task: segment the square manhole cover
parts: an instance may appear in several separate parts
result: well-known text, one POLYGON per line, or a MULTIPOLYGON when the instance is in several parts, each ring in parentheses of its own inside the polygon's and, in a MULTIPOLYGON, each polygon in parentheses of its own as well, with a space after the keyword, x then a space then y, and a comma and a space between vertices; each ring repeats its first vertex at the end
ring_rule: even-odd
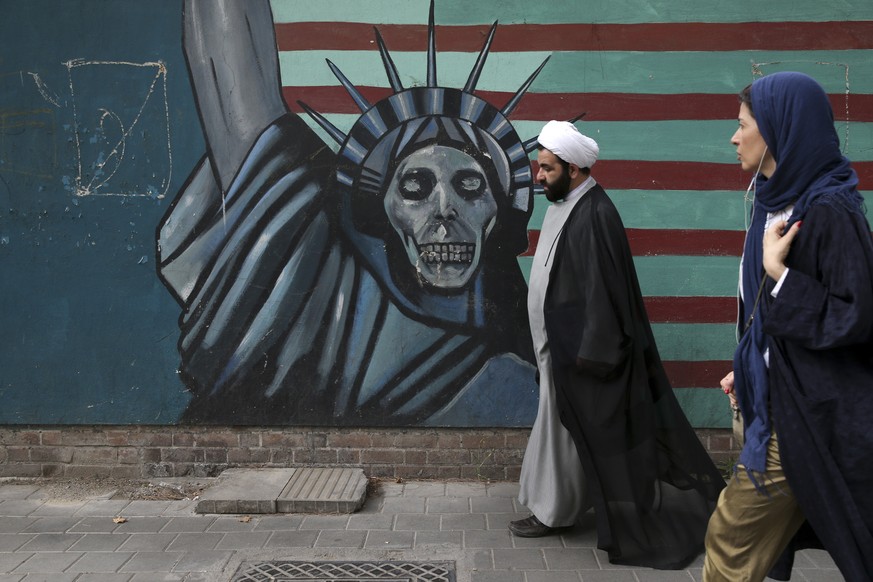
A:
POLYGON ((280 582, 372 582, 382 581, 403 582, 455 582, 454 563, 449 561, 420 562, 398 561, 340 561, 326 562, 304 561, 273 561, 269 562, 249 562, 241 564, 231 582, 267 581, 280 582))

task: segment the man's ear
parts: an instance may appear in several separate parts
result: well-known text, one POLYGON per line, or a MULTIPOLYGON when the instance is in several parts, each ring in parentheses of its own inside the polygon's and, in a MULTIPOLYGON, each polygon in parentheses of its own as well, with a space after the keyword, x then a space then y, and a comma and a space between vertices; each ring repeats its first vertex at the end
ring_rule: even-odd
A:
POLYGON ((569 175, 571 179, 575 179, 580 173, 581 172, 580 168, 576 165, 571 163, 568 167, 569 169, 569 175))

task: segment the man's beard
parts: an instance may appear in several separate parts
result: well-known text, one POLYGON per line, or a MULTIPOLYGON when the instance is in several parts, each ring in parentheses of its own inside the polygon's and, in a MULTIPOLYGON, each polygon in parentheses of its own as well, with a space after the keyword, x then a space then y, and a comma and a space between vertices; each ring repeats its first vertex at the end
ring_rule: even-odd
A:
POLYGON ((568 172, 565 168, 562 172, 560 177, 552 184, 545 183, 544 191, 547 199, 552 202, 555 202, 562 199, 569 193, 571 180, 568 172))

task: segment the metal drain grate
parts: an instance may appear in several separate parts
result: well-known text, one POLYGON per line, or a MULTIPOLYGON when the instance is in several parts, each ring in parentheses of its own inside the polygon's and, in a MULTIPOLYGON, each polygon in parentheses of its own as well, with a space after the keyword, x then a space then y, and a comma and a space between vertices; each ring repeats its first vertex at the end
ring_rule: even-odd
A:
POLYGON ((272 561, 274 562, 243 563, 233 577, 232 582, 302 582, 368 582, 381 581, 404 582, 455 582, 454 562, 445 561, 425 562, 395 562, 387 561, 373 562, 351 561, 329 562, 295 561, 272 561))

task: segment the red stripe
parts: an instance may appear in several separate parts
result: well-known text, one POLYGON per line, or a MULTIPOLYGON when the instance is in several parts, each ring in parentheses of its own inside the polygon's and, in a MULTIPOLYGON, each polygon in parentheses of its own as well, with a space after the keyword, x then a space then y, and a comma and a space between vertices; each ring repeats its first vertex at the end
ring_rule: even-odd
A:
MULTIPOLYGON (((873 48, 873 21, 849 21, 844 22, 652 23, 630 24, 511 24, 499 26, 491 49, 497 52, 541 51, 728 51, 759 50, 856 50, 873 48)), ((374 46, 374 25, 348 22, 277 23, 276 32, 278 47, 284 51, 307 50, 371 50, 374 46)), ((483 46, 489 27, 485 25, 465 26, 436 26, 436 37, 440 52, 478 52, 483 46)), ((378 28, 390 51, 426 51, 427 29, 425 25, 379 24, 378 28)))
POLYGON ((670 297, 652 296, 643 298, 651 323, 736 323, 737 301, 735 297, 670 297))
POLYGON ((707 387, 718 388, 720 380, 732 369, 732 362, 728 360, 719 360, 715 361, 664 361, 663 364, 668 377, 674 388, 700 388, 707 387))
MULTIPOLYGON (((585 121, 654 121, 678 119, 697 120, 736 119, 739 107, 736 94, 644 94, 622 93, 527 93, 513 112, 513 119, 537 120, 568 119, 587 111, 585 121)), ((282 92, 292 111, 303 112, 297 101, 303 101, 322 113, 359 114, 360 110, 341 86, 285 86, 282 92)), ((850 120, 857 122, 873 122, 873 94, 850 94, 848 103, 850 120)), ((356 87, 371 104, 389 96, 392 92, 387 87, 356 87)), ((513 94, 508 92, 476 91, 477 95, 500 108, 511 99, 513 94)), ((846 97, 843 93, 829 96, 838 120, 845 118, 846 97)))
MULTIPOLYGON (((685 256, 733 256, 737 257, 741 256, 744 237, 743 231, 725 230, 655 229, 638 229, 628 228, 626 233, 634 256, 680 255, 685 256)), ((522 256, 534 256, 540 234, 540 230, 528 230, 529 248, 522 256)))
MULTIPOLYGON (((665 162, 630 160, 602 160, 594 167, 593 176, 608 189, 679 190, 745 190, 749 178, 748 174, 742 171, 739 164, 724 164, 704 162, 665 162)), ((859 177, 859 189, 865 190, 873 189, 873 162, 853 162, 853 166, 859 177)), ((538 169, 537 163, 532 160, 532 168, 535 176, 538 169)))

